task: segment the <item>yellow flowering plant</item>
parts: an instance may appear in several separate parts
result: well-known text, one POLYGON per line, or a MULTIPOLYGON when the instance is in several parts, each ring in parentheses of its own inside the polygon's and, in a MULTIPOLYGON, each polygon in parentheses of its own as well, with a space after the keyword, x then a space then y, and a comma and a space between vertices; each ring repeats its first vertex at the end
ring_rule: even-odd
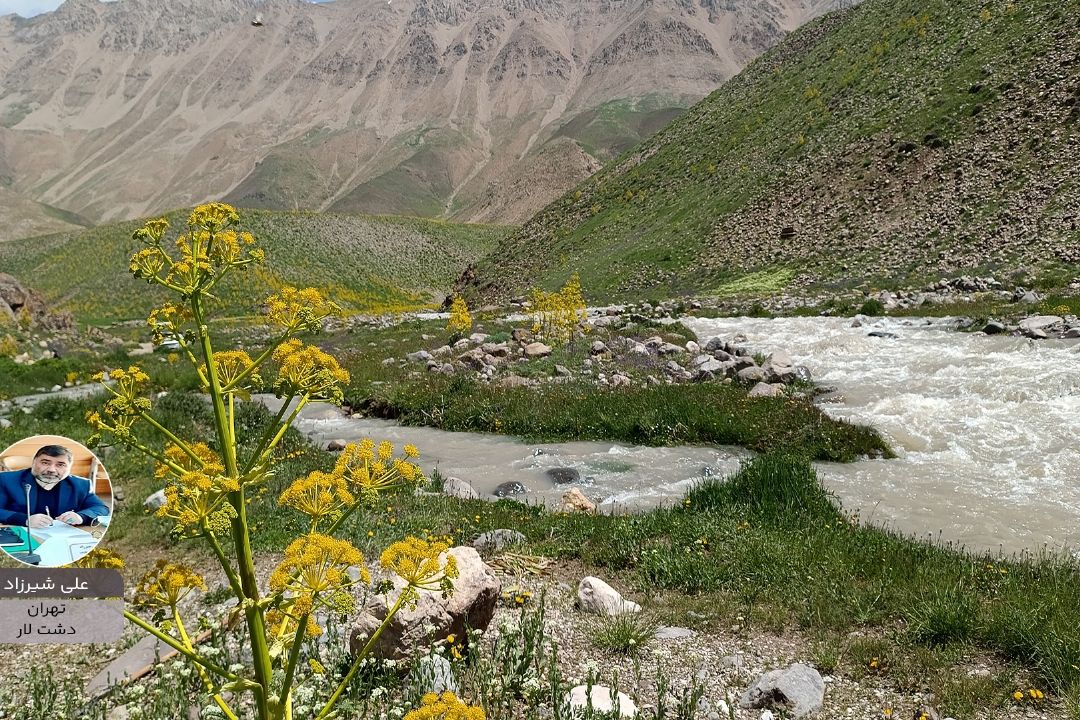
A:
MULTIPOLYGON (((331 472, 316 471, 292 480, 278 496, 278 503, 307 517, 307 530, 289 544, 263 590, 256 579, 248 505, 273 474, 275 451, 293 420, 309 401, 340 402, 349 374, 332 355, 296 336, 319 331, 323 321, 340 310, 317 289, 282 287, 265 300, 266 319, 277 328, 270 344, 258 354, 214 348, 208 328, 208 305, 214 298, 213 290, 223 278, 265 258, 252 234, 235 230, 240 215, 229 205, 213 202, 193 209, 184 232, 167 244, 169 222, 164 218, 149 221, 132 236, 144 245, 131 256, 130 268, 135 277, 168 289, 177 297, 151 312, 147 322, 155 339, 174 339, 210 401, 213 413, 213 438, 207 443, 185 440, 157 420, 148 394, 150 377, 136 365, 98 376, 109 395, 102 408, 87 415, 95 444, 105 435, 154 459, 156 479, 165 483, 165 501, 155 514, 171 522, 173 537, 204 540, 210 547, 237 601, 230 620, 244 623, 251 650, 251 668, 217 665, 189 636, 179 609, 186 595, 207 589, 203 575, 181 563, 161 560, 138 582, 134 605, 153 612, 149 620, 128 609, 124 616, 193 662, 207 694, 228 720, 240 720, 234 703, 249 696, 257 720, 293 720, 293 686, 304 642, 323 633, 319 617, 353 611, 355 586, 372 583, 364 556, 351 542, 333 536, 349 516, 387 490, 416 489, 423 480, 416 447, 406 444, 399 453, 390 443, 365 440, 345 446, 331 472), (237 403, 269 383, 282 405, 256 442, 239 443, 236 419, 237 403), (165 447, 156 449, 139 436, 146 428, 165 437, 165 447)), ((314 718, 321 720, 336 716, 334 707, 383 630, 402 606, 415 602, 421 590, 450 593, 458 570, 445 542, 408 538, 392 544, 379 558, 383 568, 404 580, 395 605, 314 718)), ((424 717, 482 717, 454 698, 423 707, 424 717)), ((100 553, 87 558, 87 565, 120 567, 120 558, 100 553)), ((311 657, 307 667, 322 667, 311 657)))
POLYGON ((469 331, 472 327, 472 319, 467 305, 464 299, 460 296, 456 296, 451 303, 450 311, 450 315, 447 327, 454 334, 461 335, 469 331))
POLYGON ((564 345, 570 342, 579 327, 584 328, 587 321, 586 304, 582 294, 579 275, 575 272, 559 291, 551 293, 535 288, 531 292, 531 308, 534 318, 533 331, 548 341, 564 345))

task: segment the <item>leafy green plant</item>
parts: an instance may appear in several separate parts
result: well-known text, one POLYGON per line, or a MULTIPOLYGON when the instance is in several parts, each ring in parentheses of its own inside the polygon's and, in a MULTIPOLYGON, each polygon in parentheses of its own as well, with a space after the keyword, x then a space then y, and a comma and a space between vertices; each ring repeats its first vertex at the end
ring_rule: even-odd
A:
POLYGON ((608 617, 604 617, 596 621, 591 633, 592 642, 599 648, 612 652, 624 654, 632 654, 638 652, 653 639, 658 625, 649 617, 640 613, 622 613, 608 617))

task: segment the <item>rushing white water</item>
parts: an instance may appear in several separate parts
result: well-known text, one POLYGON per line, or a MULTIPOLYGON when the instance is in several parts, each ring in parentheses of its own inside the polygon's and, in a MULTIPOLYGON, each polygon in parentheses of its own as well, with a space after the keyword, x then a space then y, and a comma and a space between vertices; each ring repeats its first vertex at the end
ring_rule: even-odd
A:
POLYGON ((972 549, 1035 550, 1045 545, 1053 549, 1080 550, 1080 344, 1076 341, 1031 341, 1021 338, 955 332, 949 320, 879 320, 871 326, 852 328, 850 318, 798 318, 770 319, 691 319, 685 322, 700 338, 744 336, 755 351, 787 350, 798 364, 808 366, 817 382, 837 387, 845 400, 821 406, 828 415, 876 427, 898 451, 899 459, 819 464, 819 475, 850 509, 859 509, 863 518, 908 532, 959 542, 972 549), (895 333, 897 340, 867 336, 872 329, 895 333))

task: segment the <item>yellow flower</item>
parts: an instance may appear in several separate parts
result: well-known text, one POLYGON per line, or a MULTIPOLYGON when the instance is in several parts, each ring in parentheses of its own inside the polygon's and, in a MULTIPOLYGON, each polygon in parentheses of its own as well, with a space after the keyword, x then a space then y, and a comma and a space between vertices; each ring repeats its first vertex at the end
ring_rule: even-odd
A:
POLYGON ((188 226, 215 230, 238 222, 239 216, 236 210, 230 205, 223 203, 212 202, 195 207, 189 217, 188 226))
POLYGON ((124 562, 121 556, 109 550, 100 547, 96 547, 73 564, 77 567, 88 568, 113 568, 120 569, 124 567, 124 562))
POLYGON ((1024 694, 1020 691, 1015 691, 1013 694, 1013 699, 1018 702, 1023 700, 1024 698, 1024 694))
POLYGON ((293 394, 307 394, 316 399, 324 399, 339 403, 343 400, 341 386, 349 382, 350 376, 347 370, 342 369, 334 357, 314 346, 304 345, 300 340, 293 338, 279 345, 273 353, 273 358, 279 365, 278 377, 274 384, 274 389, 278 396, 287 396, 293 394))
POLYGON ((206 592, 207 586, 202 576, 183 564, 170 562, 159 558, 154 568, 143 576, 136 588, 134 600, 134 604, 150 608, 161 607, 173 607, 192 590, 198 589, 206 592))
POLYGON ((386 569, 396 574, 407 583, 410 588, 433 590, 441 590, 444 595, 449 595, 452 590, 451 580, 459 575, 454 555, 443 555, 449 548, 449 543, 444 541, 427 541, 412 536, 392 544, 384 550, 380 557, 380 564, 386 569))
POLYGON ((303 328, 312 332, 319 331, 322 320, 340 312, 340 308, 317 289, 313 288, 298 289, 287 285, 277 293, 269 297, 266 302, 268 316, 271 322, 292 330, 303 328))
MULTIPOLYGON (((292 594, 285 603, 294 618, 312 614, 317 604, 330 608, 334 613, 347 614, 353 611, 354 600, 350 589, 354 582, 347 569, 354 567, 359 568, 359 580, 368 584, 371 580, 362 553, 349 542, 318 533, 312 532, 295 540, 286 548, 284 558, 271 573, 269 583, 271 590, 292 594)), ((310 616, 305 630, 309 636, 319 635, 323 631, 310 616)))
POLYGON ((155 244, 159 243, 169 227, 169 222, 167 218, 163 217, 147 221, 142 228, 135 231, 132 235, 133 239, 140 240, 149 244, 155 244))
POLYGON ((337 474, 314 471, 306 476, 297 479, 279 495, 278 501, 280 505, 290 506, 307 515, 316 523, 324 517, 336 517, 346 508, 355 503, 355 498, 348 488, 344 478, 337 474))
MULTIPOLYGON (((334 472, 347 480, 350 488, 368 503, 374 502, 379 492, 404 487, 414 487, 422 480, 423 475, 419 467, 400 458, 393 459, 388 466, 384 461, 376 459, 374 442, 370 438, 366 438, 359 443, 350 443, 344 448, 335 465, 334 472)), ((383 442, 379 446, 380 456, 393 452, 392 444, 383 442)), ((419 454, 415 447, 405 446, 405 456, 410 457, 410 448, 415 455, 419 454)))
POLYGON ((447 329, 455 333, 463 333, 472 328, 472 319, 465 301, 460 296, 456 296, 451 304, 450 313, 447 329))
POLYGON ((452 692, 447 691, 439 695, 432 693, 425 694, 422 699, 420 707, 406 714, 403 720, 485 720, 485 714, 482 708, 465 704, 452 692))
MULTIPOLYGON (((231 384, 252 367, 254 363, 248 353, 243 351, 217 351, 213 353, 215 369, 219 382, 223 387, 231 384)), ((256 371, 245 377, 244 386, 248 388, 261 384, 262 380, 256 371)), ((203 368, 205 374, 206 368, 204 363, 203 368)))

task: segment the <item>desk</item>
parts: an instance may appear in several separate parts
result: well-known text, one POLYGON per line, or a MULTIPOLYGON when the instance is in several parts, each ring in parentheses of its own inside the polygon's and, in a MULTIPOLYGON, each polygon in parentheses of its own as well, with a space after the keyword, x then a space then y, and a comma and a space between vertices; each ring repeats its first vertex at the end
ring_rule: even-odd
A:
MULTIPOLYGON (((32 551, 41 555, 40 567, 56 567, 69 564, 80 558, 96 545, 100 538, 94 536, 89 525, 73 526, 55 522, 56 534, 48 532, 53 528, 30 528, 30 543, 32 551)), ((23 542, 19 545, 3 546, 3 550, 9 554, 26 551, 27 530, 25 526, 0 525, 7 528, 18 535, 23 542)))

